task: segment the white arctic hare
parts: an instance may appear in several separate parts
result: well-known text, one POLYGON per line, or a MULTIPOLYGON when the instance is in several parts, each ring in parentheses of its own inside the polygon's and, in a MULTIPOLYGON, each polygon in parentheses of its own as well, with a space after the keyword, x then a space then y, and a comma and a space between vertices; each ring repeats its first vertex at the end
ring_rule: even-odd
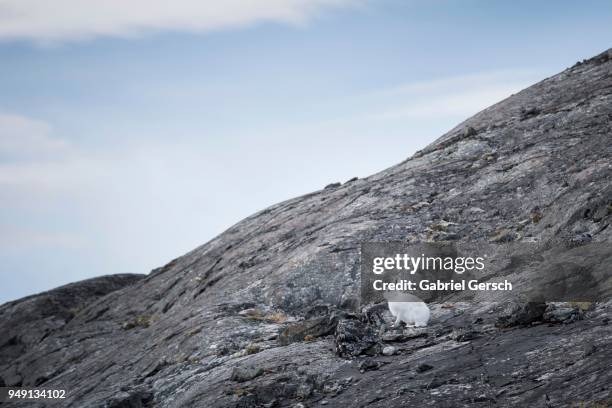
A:
POLYGON ((391 313, 396 319, 394 323, 393 327, 399 326, 402 320, 407 326, 422 327, 426 326, 430 318, 430 311, 427 305, 417 297, 413 295, 400 293, 401 294, 393 294, 388 292, 383 295, 388 301, 388 306, 391 313))

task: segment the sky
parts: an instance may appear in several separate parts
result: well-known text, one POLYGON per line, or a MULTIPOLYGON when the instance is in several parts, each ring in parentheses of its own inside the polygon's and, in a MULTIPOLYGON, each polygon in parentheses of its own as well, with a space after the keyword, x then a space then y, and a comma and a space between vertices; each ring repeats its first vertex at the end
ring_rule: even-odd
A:
POLYGON ((323 188, 327 184, 357 176, 362 178, 402 161, 472 114, 534 83, 612 46, 612 5, 609 1, 371 0, 177 0, 170 2, 159 0, 0 0, 0 303, 85 278, 114 273, 147 273, 209 240, 243 218, 274 203, 323 188))

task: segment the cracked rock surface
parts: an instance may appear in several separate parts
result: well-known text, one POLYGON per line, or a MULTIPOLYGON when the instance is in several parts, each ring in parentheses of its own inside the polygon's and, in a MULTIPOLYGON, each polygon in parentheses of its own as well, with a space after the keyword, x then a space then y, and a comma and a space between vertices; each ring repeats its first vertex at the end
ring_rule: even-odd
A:
MULTIPOLYGON (((339 184, 270 207, 243 220, 209 242, 145 276, 100 277, 89 290, 79 283, 0 306, 0 384, 66 389, 68 397, 60 406, 80 407, 284 407, 325 405, 334 407, 475 406, 605 406, 610 403, 612 331, 609 321, 611 303, 505 305, 484 298, 462 303, 431 303, 432 319, 427 329, 393 329, 386 305, 360 305, 359 246, 363 241, 451 241, 524 242, 543 249, 558 248, 574 250, 590 243, 612 243, 612 69, 612 49, 499 102, 462 123, 410 159, 369 177, 339 184)), ((598 245, 591 256, 610 266, 612 246, 598 245)), ((610 276, 599 277, 600 297, 610 298, 610 276)), ((525 279, 538 272, 528 268, 516 272, 525 279)))

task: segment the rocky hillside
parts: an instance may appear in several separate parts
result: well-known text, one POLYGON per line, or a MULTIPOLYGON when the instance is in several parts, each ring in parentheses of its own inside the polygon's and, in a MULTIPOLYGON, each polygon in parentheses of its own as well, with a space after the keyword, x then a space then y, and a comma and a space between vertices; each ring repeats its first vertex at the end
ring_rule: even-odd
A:
MULTIPOLYGON (((79 284, 0 306, 0 382, 8 386, 34 386, 66 389, 68 397, 60 406, 85 407, 331 407, 604 406, 611 403, 612 328, 608 325, 612 303, 504 304, 481 302, 432 304, 432 322, 426 329, 393 329, 384 305, 361 305, 359 299, 359 243, 366 241, 496 241, 529 243, 540 248, 578 248, 592 242, 612 243, 612 80, 612 53, 611 49, 524 90, 466 120, 412 158, 368 178, 332 184, 321 190, 268 208, 240 222, 206 244, 143 277, 101 278, 93 292, 79 284)), ((612 252, 602 245, 596 256, 609 263, 612 252)), ((601 282, 604 294, 610 295, 609 280, 601 282)))

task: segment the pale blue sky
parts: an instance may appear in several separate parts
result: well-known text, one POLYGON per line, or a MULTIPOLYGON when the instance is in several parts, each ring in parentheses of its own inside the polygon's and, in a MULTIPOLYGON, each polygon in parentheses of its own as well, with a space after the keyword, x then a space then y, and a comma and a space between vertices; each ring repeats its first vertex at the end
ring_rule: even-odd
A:
POLYGON ((608 1, 552 1, 280 0, 174 1, 170 10, 164 1, 5 0, 0 9, 0 285, 0 302, 94 275, 128 272, 145 273, 203 243, 246 216, 269 205, 356 176, 366 176, 401 161, 468 116, 526 86, 612 46, 612 4, 608 1))

